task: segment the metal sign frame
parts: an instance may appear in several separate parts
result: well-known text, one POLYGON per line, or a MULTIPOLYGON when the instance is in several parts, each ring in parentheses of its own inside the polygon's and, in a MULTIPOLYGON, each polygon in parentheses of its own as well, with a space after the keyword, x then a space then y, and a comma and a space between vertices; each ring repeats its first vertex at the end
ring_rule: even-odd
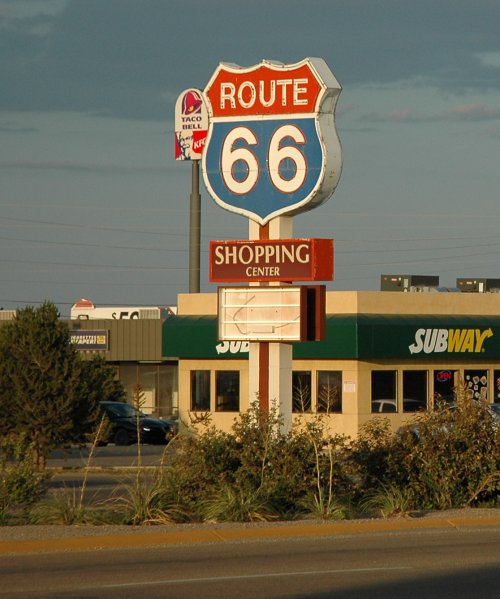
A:
POLYGON ((279 287, 218 287, 218 336, 220 341, 268 341, 289 342, 301 340, 301 286, 283 286, 279 287))
POLYGON ((221 63, 204 90, 209 116, 209 129, 202 161, 202 170, 205 184, 214 201, 225 209, 247 217, 262 225, 279 216, 296 214, 314 208, 328 199, 334 191, 340 177, 342 163, 340 142, 335 128, 334 113, 341 87, 324 61, 318 58, 307 58, 293 65, 265 61, 248 68, 221 63))

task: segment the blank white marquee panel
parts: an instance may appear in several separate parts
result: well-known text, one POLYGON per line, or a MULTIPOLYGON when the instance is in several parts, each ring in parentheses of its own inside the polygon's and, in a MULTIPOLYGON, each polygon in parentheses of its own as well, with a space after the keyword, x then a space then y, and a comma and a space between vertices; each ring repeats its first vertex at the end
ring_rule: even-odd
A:
POLYGON ((222 287, 218 289, 218 327, 219 341, 300 341, 301 337, 301 297, 300 286, 286 286, 282 287, 222 287))

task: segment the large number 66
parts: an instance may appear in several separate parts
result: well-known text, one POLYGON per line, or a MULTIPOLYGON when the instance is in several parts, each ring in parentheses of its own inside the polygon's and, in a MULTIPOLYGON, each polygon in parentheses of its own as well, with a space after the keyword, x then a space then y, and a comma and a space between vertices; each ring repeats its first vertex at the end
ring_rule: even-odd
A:
MULTIPOLYGON (((307 174, 307 162, 305 157, 298 147, 283 144, 284 139, 291 138, 296 144, 305 144, 306 140, 304 134, 297 126, 288 124, 280 127, 276 130, 270 139, 267 158, 269 176, 274 186, 282 193, 294 193, 302 186, 307 174), (285 160, 294 162, 293 175, 289 178, 283 177, 281 172, 285 160)), ((224 141, 221 154, 222 176, 225 184, 230 191, 235 194, 247 194, 256 184, 259 177, 259 164, 256 154, 248 147, 235 147, 235 143, 240 140, 251 146, 257 146, 259 141, 254 132, 249 128, 240 126, 233 129, 229 132, 224 141), (241 161, 245 166, 246 176, 236 178, 235 164, 241 161)))

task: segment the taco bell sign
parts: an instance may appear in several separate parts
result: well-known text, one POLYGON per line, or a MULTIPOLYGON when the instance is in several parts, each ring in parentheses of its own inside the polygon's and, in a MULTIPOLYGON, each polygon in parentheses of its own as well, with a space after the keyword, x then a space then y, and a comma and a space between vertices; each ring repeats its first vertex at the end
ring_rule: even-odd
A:
POLYGON ((205 143, 208 127, 208 116, 205 103, 201 92, 196 89, 188 89, 181 93, 177 100, 175 108, 175 160, 196 160, 201 158, 205 143))
POLYGON ((221 63, 218 67, 204 90, 209 116, 208 134, 202 160, 203 177, 209 193, 221 207, 249 218, 263 225, 276 216, 292 215, 314 208, 328 199, 335 190, 341 171, 341 149, 335 126, 334 113, 341 87, 324 61, 318 58, 307 58, 298 63, 289 65, 266 61, 248 68, 221 63))

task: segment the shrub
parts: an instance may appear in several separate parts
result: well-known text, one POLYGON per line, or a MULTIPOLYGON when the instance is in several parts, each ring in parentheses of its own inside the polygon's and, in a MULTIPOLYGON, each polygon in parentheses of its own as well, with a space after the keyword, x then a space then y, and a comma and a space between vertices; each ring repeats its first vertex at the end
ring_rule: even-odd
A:
POLYGON ((313 501, 308 504, 307 497, 316 497, 325 514, 329 514, 337 487, 343 479, 340 466, 342 460, 337 460, 338 447, 342 446, 343 438, 325 438, 322 424, 309 423, 288 433, 283 432, 282 420, 274 406, 268 411, 261 410, 255 402, 247 412, 237 417, 230 433, 219 431, 205 422, 201 432, 181 436, 177 441, 176 451, 171 464, 164 472, 164 483, 168 490, 169 501, 177 504, 194 519, 228 520, 229 516, 244 520, 279 518, 292 518, 316 505, 313 501))
POLYGON ((403 516, 408 514, 411 510, 412 501, 408 489, 400 487, 394 484, 385 484, 367 493, 360 503, 361 512, 374 512, 379 513, 385 518, 393 516, 403 516))
POLYGON ((370 493, 386 484, 391 482, 388 476, 388 462, 394 451, 393 442, 394 436, 387 418, 375 417, 362 426, 358 438, 353 441, 346 462, 346 468, 350 482, 350 494, 353 502, 357 504, 363 501, 366 494, 370 493))
POLYGON ((233 434, 239 453, 240 464, 234 474, 234 484, 249 496, 265 497, 283 516, 295 509, 296 498, 304 492, 304 469, 311 460, 311 452, 289 434, 284 433, 281 418, 275 405, 268 411, 262 411, 256 401, 246 413, 241 415, 233 427, 233 434))
POLYGON ((93 508, 82 504, 80 500, 80 490, 75 488, 59 490, 49 497, 47 497, 38 503, 30 510, 29 517, 29 522, 33 524, 59 524, 63 525, 84 524, 93 524, 97 522, 97 515, 93 508))
POLYGON ((247 492, 243 489, 228 485, 224 485, 216 494, 202 501, 200 505, 200 511, 204 520, 210 522, 218 522, 222 521, 241 522, 269 521, 279 519, 279 514, 272 502, 259 490, 247 492))
POLYGON ((409 425, 402 428, 396 435, 391 434, 387 422, 382 419, 374 419, 364 429, 358 440, 353 443, 353 451, 351 457, 352 479, 355 486, 357 501, 362 503, 364 497, 387 497, 389 489, 394 499, 404 503, 405 510, 418 509, 446 509, 474 505, 487 501, 493 504, 498 502, 500 486, 500 428, 495 426, 485 403, 471 399, 458 388, 453 406, 438 403, 435 410, 418 415, 409 425))
POLYGON ((494 425, 486 404, 457 393, 456 402, 452 408, 442 404, 434 411, 422 416, 409 428, 400 435, 398 450, 389 466, 389 473, 398 482, 407 486, 412 490, 415 502, 420 508, 435 509, 442 509, 466 506, 487 500, 498 501, 498 477, 500 473, 500 428, 494 425))
POLYGON ((120 515, 120 520, 122 524, 142 525, 165 524, 175 522, 185 522, 190 520, 189 513, 183 509, 180 503, 170 495, 169 488, 165 483, 160 469, 158 469, 151 478, 145 476, 137 477, 134 482, 123 487, 125 493, 110 502, 114 512, 120 515))
POLYGON ((46 301, 36 309, 30 306, 18 311, 16 318, 0 326, 0 435, 23 432, 32 444, 34 459, 41 470, 45 467, 48 454, 53 449, 84 441, 100 417, 99 401, 108 398, 116 399, 124 395, 123 385, 115 380, 115 370, 105 362, 104 358, 83 359, 71 342, 69 326, 59 319, 59 312, 54 304, 46 301))
POLYGON ((33 445, 28 443, 25 436, 10 434, 0 440, 0 523, 4 524, 22 517, 30 507, 42 497, 46 490, 47 475, 37 471, 33 461, 33 445))
POLYGON ((210 426, 200 433, 186 433, 177 437, 175 441, 175 447, 169 464, 162 473, 162 483, 166 490, 165 500, 172 504, 177 504, 184 514, 189 514, 189 519, 200 520, 198 505, 201 499, 212 495, 228 481, 232 482, 234 478, 234 472, 239 463, 235 444, 233 437, 210 426))
POLYGON ((406 515, 416 510, 449 508, 481 504, 498 505, 500 486, 500 427, 494 425, 485 404, 458 394, 453 408, 439 404, 434 411, 417 415, 411 423, 394 435, 387 419, 376 417, 364 425, 357 440, 329 435, 324 415, 305 418, 288 433, 283 432, 282 421, 276 409, 262 412, 256 402, 247 412, 237 417, 230 432, 217 430, 205 416, 186 434, 177 436, 168 447, 169 462, 151 471, 140 467, 134 480, 121 495, 105 505, 84 505, 84 494, 90 461, 101 434, 102 422, 95 435, 80 492, 56 494, 37 504, 45 489, 44 477, 34 470, 30 446, 23 437, 13 437, 0 443, 0 521, 6 523, 14 513, 30 512, 32 522, 86 523, 110 521, 136 525, 196 521, 261 521, 302 517, 336 519, 349 517, 355 510, 385 516, 406 515))

